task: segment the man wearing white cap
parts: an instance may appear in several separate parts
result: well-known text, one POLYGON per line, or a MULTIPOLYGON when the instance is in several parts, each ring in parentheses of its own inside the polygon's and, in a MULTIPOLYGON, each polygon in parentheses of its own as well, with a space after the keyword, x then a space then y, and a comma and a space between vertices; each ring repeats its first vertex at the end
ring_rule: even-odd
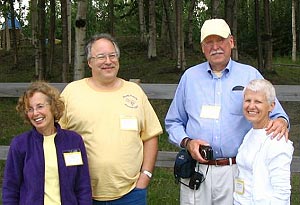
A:
MULTIPOLYGON (((171 104, 165 120, 166 129, 169 135, 169 140, 174 144, 188 150, 193 158, 197 161, 195 171, 203 174, 203 180, 193 180, 193 184, 190 179, 181 179, 180 196, 180 204, 184 205, 193 204, 207 204, 222 205, 233 204, 234 177, 237 171, 235 159, 238 149, 245 135, 252 126, 243 115, 242 107, 243 99, 243 88, 253 79, 260 79, 264 77, 254 67, 236 62, 231 59, 231 50, 234 46, 234 42, 228 24, 222 19, 212 19, 205 21, 201 29, 201 48, 208 62, 199 64, 188 69, 182 76, 171 104), (204 159, 204 155, 200 155, 201 145, 209 145, 212 149, 212 155, 208 155, 208 160, 204 159), (200 187, 193 185, 201 182, 200 187)), ((289 118, 276 98, 276 105, 273 111, 270 115, 271 120, 266 129, 267 133, 271 134, 272 138, 276 137, 281 138, 283 135, 288 136, 288 132, 289 118)))

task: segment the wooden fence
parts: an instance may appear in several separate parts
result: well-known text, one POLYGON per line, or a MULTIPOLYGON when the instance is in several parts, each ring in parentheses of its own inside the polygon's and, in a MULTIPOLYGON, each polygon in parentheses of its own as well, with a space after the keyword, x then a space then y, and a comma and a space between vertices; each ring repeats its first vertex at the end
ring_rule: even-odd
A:
MULTIPOLYGON (((173 99, 177 84, 145 84, 141 83, 140 86, 142 87, 149 99, 173 99)), ((280 101, 300 101, 300 85, 275 85, 277 97, 280 101)), ((23 93, 30 83, 0 83, 0 97, 19 97, 23 93)), ((176 152, 159 151, 158 156, 156 163, 156 167, 162 167, 171 168, 173 167, 176 155, 176 152)), ((300 173, 300 156, 293 156, 292 164, 291 167, 291 171, 300 173)), ((0 160, 6 160, 7 153, 10 146, 0 146, 0 160)), ((54 86, 61 90, 68 84, 65 83, 50 83, 54 86)))
MULTIPOLYGON (((148 84, 140 83, 139 85, 141 86, 147 95, 149 99, 173 99, 177 84, 148 84)), ((274 85, 276 90, 276 94, 279 101, 300 101, 300 85, 274 85)), ((0 97, 18 97, 23 93, 30 83, 0 83, 0 97)), ((68 84, 64 83, 49 83, 52 85, 56 87, 60 90, 64 90, 62 89, 68 84)))

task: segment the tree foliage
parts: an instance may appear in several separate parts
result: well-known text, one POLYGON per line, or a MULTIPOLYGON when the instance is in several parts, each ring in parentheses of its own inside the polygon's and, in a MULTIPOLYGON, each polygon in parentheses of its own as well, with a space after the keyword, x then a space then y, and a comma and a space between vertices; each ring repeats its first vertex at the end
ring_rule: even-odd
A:
MULTIPOLYGON (((256 40, 259 34, 263 42, 266 35, 265 31, 264 6, 264 0, 250 1, 227 0, 223 1, 211 0, 195 0, 195 7, 193 11, 190 10, 192 1, 188 0, 184 0, 182 6, 182 23, 184 34, 184 39, 185 45, 190 49, 199 48, 200 30, 201 26, 205 20, 213 17, 224 18, 226 14, 232 8, 224 8, 235 1, 238 9, 234 14, 237 20, 236 27, 236 32, 239 54, 252 57, 257 59, 258 47, 256 40), (261 32, 257 33, 257 29, 255 17, 255 1, 258 5, 260 18, 259 23, 261 32)), ((139 13, 138 0, 105 0, 101 1, 87 0, 86 33, 86 39, 97 33, 106 32, 114 32, 114 37, 135 36, 137 39, 138 44, 140 37, 139 13)), ((292 21, 291 0, 274 0, 269 2, 271 25, 271 36, 273 48, 273 55, 279 56, 286 55, 291 55, 292 49, 292 31, 291 27, 292 21)), ((165 0, 156 0, 155 10, 156 20, 156 37, 159 42, 162 38, 165 44, 170 44, 170 35, 165 35, 166 31, 171 32, 168 28, 176 25, 175 23, 167 25, 164 21, 166 17, 164 6, 165 0)), ((14 13, 23 25, 22 32, 25 38, 32 38, 31 26, 31 9, 27 7, 22 7, 14 13)), ((60 1, 56 0, 56 5, 55 38, 62 39, 63 33, 61 7, 60 1)), ((149 0, 143 0, 145 25, 146 25, 146 40, 149 40, 149 0)), ((49 36, 50 20, 50 6, 49 1, 46 1, 45 10, 45 36, 49 36)), ((71 23, 72 27, 72 31, 70 35, 75 39, 75 23, 77 11, 77 0, 72 0, 72 19, 71 23)), ((4 17, 8 15, 9 7, 9 0, 0 0, 0 17, 4 17)), ((174 6, 175 0, 166 0, 170 6, 169 11, 169 19, 175 19, 175 11, 174 6)), ((296 27, 299 31, 299 1, 296 1, 296 27)), ((173 49, 167 49, 170 57, 174 56, 173 49)), ((16 5, 20 1, 14 1, 16 5)))

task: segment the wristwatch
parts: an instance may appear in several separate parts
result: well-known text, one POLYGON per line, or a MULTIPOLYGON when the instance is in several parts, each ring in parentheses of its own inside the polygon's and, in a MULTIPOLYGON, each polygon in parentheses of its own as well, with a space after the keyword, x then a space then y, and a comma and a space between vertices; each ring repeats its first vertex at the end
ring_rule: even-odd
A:
POLYGON ((182 140, 181 147, 187 149, 188 143, 193 139, 186 137, 182 140))
POLYGON ((143 170, 142 173, 146 175, 151 179, 152 175, 152 173, 146 170, 143 170))

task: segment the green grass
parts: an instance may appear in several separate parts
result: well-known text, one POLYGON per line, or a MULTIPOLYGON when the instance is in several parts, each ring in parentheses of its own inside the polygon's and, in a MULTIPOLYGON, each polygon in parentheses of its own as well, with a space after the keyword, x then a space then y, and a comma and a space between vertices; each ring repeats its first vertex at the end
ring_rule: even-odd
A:
POLYGON ((300 196, 299 198, 300 194, 300 173, 292 173, 292 184, 291 182, 292 187, 291 200, 291 205, 296 205, 300 204, 300 196))
POLYGON ((18 114, 15 109, 16 104, 18 99, 14 98, 0 98, 0 111, 1 115, 0 122, 0 144, 3 145, 9 145, 12 138, 13 137, 29 129, 30 127, 29 125, 25 125, 23 121, 18 114))
POLYGON ((179 204, 179 185, 175 183, 174 177, 173 174, 173 169, 167 168, 156 168, 154 172, 153 179, 152 179, 149 187, 148 188, 148 205, 172 205, 179 204))

